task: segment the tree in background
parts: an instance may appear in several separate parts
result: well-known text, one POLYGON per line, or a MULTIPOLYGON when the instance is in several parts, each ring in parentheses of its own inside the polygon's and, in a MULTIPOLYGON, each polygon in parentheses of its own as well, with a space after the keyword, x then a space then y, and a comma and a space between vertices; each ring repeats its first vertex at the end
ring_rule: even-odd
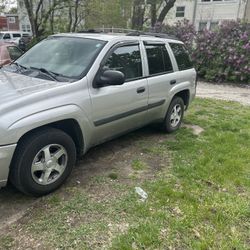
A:
POLYGON ((62 4, 64 4, 64 1, 54 0, 50 1, 40 0, 36 1, 30 0, 24 0, 24 2, 30 22, 33 35, 36 39, 38 39, 43 36, 46 31, 46 26, 48 21, 51 16, 51 14, 55 12, 56 9, 58 9, 62 8, 62 4))
MULTIPOLYGON (((15 4, 16 1, 14 0, 0 0, 0 13, 3 13, 11 11, 9 9, 9 7, 14 4, 15 4)), ((15 11, 13 10, 17 8, 11 8, 12 12, 9 12, 14 14, 17 12, 13 12, 15 11)))
POLYGON ((90 28, 94 28, 98 27, 99 28, 106 27, 110 28, 113 27, 128 28, 129 24, 129 21, 131 17, 131 12, 132 0, 125 0, 127 1, 119 0, 89 0, 87 4, 86 11, 88 12, 87 15, 85 27, 88 29, 90 28))
POLYGON ((176 0, 95 0, 24 0, 24 2, 29 18, 34 37, 38 40, 44 36, 56 32, 75 32, 82 29, 96 28, 109 27, 131 28, 133 29, 142 30, 146 22, 151 24, 149 26, 154 27, 162 24, 167 14, 174 4, 176 0))
POLYGON ((166 16, 170 10, 174 5, 176 1, 177 0, 134 0, 133 4, 133 8, 132 25, 131 23, 132 29, 135 29, 142 30, 145 23, 145 22, 150 20, 150 24, 151 28, 153 28, 157 25, 162 25, 166 17, 166 16))

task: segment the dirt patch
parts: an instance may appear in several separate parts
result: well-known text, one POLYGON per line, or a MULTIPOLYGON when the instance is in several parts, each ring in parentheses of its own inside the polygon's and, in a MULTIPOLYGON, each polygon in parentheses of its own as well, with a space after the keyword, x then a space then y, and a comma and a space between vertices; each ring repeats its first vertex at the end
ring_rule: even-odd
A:
MULTIPOLYGON (((113 199, 120 195, 119 190, 115 190, 111 187, 112 182, 117 182, 128 185, 138 185, 146 179, 153 179, 154 177, 161 168, 169 166, 169 156, 162 153, 161 148, 161 143, 174 137, 171 135, 167 135, 152 128, 148 127, 129 134, 91 149, 88 153, 79 160, 70 177, 63 187, 56 192, 61 198, 66 200, 70 198, 72 194, 67 190, 81 189, 89 195, 94 201, 103 202, 113 199), (141 161, 144 165, 146 169, 135 170, 132 166, 134 161, 141 161), (98 179, 106 178, 107 182, 98 185, 98 179), (117 174, 117 179, 113 180, 108 176, 112 173, 117 174), (149 148, 147 145, 151 145, 149 148)), ((44 204, 43 198, 37 199, 25 196, 16 190, 10 185, 0 191, 0 227, 2 236, 5 232, 3 229, 9 226, 24 216, 21 223, 30 217, 25 215, 31 210, 44 204)), ((74 223, 74 218, 68 223, 74 223)))
POLYGON ((183 127, 191 129, 193 134, 196 135, 200 135, 204 130, 204 129, 197 125, 185 124, 184 123, 183 127))
POLYGON ((222 100, 234 101, 239 102, 244 105, 250 105, 250 86, 245 85, 244 87, 240 87, 233 85, 214 84, 210 83, 202 82, 198 82, 197 89, 197 95, 198 97, 207 98, 212 98, 222 100))

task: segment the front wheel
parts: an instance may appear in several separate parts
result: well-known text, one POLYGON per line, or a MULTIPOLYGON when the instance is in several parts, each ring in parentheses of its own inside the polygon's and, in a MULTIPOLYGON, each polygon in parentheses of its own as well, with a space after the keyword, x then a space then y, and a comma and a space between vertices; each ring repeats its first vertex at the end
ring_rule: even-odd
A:
POLYGON ((183 118, 184 112, 184 104, 183 99, 179 97, 175 97, 170 104, 162 126, 164 131, 171 133, 177 130, 180 126, 183 118))
POLYGON ((69 175, 75 163, 76 157, 76 150, 75 145, 71 137, 67 134, 60 130, 52 128, 48 128, 38 131, 37 131, 23 139, 18 146, 13 159, 10 175, 10 181, 21 191, 27 194, 35 196, 39 196, 47 194, 53 191, 63 184, 63 183, 69 175))

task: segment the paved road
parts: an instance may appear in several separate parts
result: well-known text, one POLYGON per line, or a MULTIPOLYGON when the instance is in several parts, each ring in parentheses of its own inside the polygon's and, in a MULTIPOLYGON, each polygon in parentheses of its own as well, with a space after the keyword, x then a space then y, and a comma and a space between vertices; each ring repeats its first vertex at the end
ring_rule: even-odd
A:
POLYGON ((227 100, 236 101, 241 103, 244 105, 250 105, 250 86, 242 87, 238 87, 230 85, 211 84, 203 82, 199 82, 198 84, 197 91, 197 95, 198 97, 207 98, 211 98, 223 100, 227 100))
MULTIPOLYGON (((22 217, 27 210, 37 199, 27 197, 23 195, 10 186, 8 186, 5 188, 0 190, 0 229, 13 222, 22 217)), ((237 101, 241 103, 246 105, 250 105, 250 88, 241 88, 230 86, 226 86, 220 85, 210 84, 199 82, 197 90, 197 96, 201 97, 221 99, 237 101)))

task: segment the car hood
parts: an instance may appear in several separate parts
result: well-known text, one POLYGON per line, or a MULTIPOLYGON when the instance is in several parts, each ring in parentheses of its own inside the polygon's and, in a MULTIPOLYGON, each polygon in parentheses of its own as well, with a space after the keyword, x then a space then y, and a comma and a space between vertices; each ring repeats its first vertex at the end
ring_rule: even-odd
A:
POLYGON ((59 86, 60 86, 66 83, 53 81, 45 80, 37 78, 11 72, 5 71, 4 69, 0 69, 0 106, 7 103, 7 102, 15 100, 24 96, 27 95, 42 91, 59 86))

